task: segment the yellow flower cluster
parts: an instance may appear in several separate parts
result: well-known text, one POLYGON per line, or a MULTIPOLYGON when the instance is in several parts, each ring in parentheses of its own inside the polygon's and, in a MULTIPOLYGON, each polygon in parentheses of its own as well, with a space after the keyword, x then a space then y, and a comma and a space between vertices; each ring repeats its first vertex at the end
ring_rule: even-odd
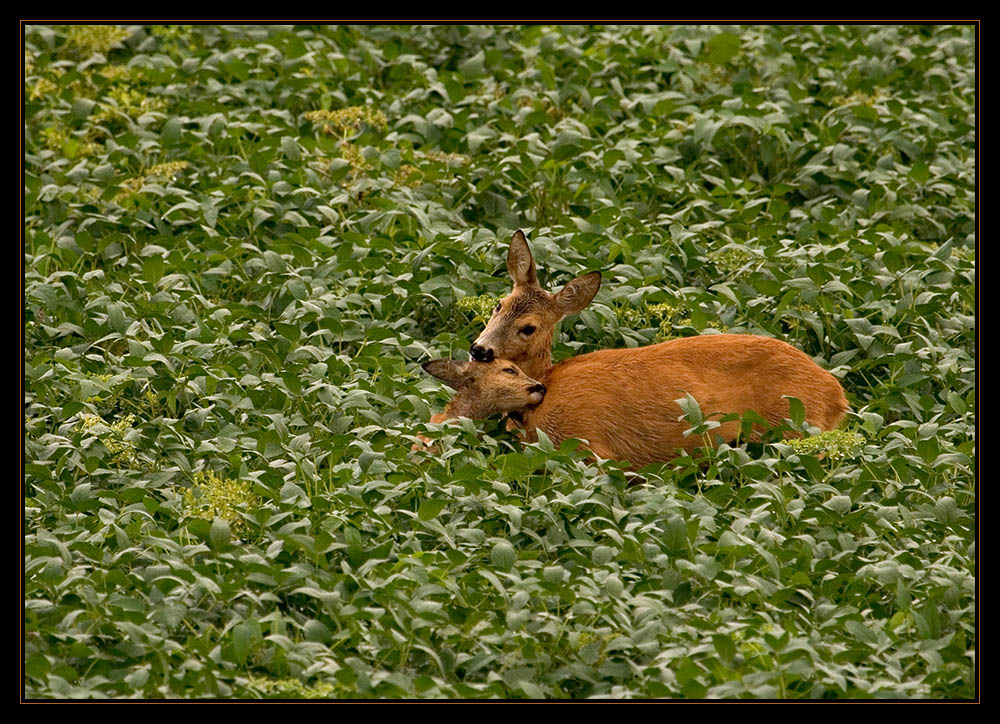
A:
POLYGON ((47 127, 41 131, 41 136, 46 147, 54 151, 62 151, 67 158, 75 158, 89 156, 97 152, 98 148, 97 144, 85 138, 71 135, 64 125, 47 127))
MULTIPOLYGON (((452 168, 468 164, 471 160, 468 155, 457 153, 448 153, 437 151, 421 152, 417 151, 414 155, 420 158, 442 164, 452 168)), ((394 182, 398 185, 413 188, 420 185, 425 177, 423 172, 419 166, 407 163, 401 165, 394 176, 394 182)))
POLYGON ((48 78, 39 78, 36 82, 28 86, 27 91, 29 100, 36 100, 45 96, 53 93, 58 90, 58 86, 55 82, 48 78))
POLYGON ((670 339, 675 336, 674 330, 676 326, 690 324, 690 317, 680 318, 686 308, 664 303, 650 305, 648 309, 650 317, 659 324, 654 340, 658 342, 670 339))
POLYGON ((861 92, 856 92, 848 96, 837 95, 830 100, 835 106, 858 105, 871 106, 885 97, 885 92, 881 89, 874 89, 872 94, 861 92))
POLYGON ((118 419, 109 425, 104 419, 96 415, 83 415, 77 428, 82 431, 89 431, 101 424, 105 430, 92 430, 111 455, 110 463, 119 466, 132 466, 137 462, 136 449, 135 443, 127 439, 127 435, 134 425, 136 418, 132 413, 118 419))
POLYGON ((647 306, 647 312, 651 320, 657 321, 661 323, 668 323, 673 321, 681 315, 683 308, 671 304, 667 302, 652 304, 647 306))
POLYGON ((428 159, 436 162, 443 163, 449 166, 459 166, 469 163, 470 157, 464 154, 456 153, 447 153, 439 151, 430 151, 423 154, 428 159))
POLYGON ((345 141, 340 147, 341 155, 351 166, 351 173, 352 179, 356 179, 365 173, 365 171, 370 168, 370 165, 356 146, 345 141))
POLYGON ((136 72, 126 66, 118 65, 106 65, 98 71, 99 75, 112 82, 120 82, 129 81, 133 79, 136 72))
POLYGON ((405 186, 413 188, 420 184, 423 176, 417 167, 410 164, 402 164, 394 175, 394 183, 401 186, 405 186))
POLYGON ((123 85, 114 85, 107 91, 106 98, 115 101, 115 107, 107 106, 94 116, 95 122, 99 122, 108 118, 116 110, 134 118, 148 112, 163 111, 167 106, 167 102, 161 98, 151 98, 140 90, 123 85))
POLYGON ((638 309, 632 306, 622 306, 617 309, 617 313, 619 320, 623 326, 630 327, 642 326, 658 328, 655 337, 656 341, 664 341, 673 337, 675 326, 680 325, 690 324, 690 318, 680 318, 686 310, 685 306, 662 302, 664 303, 647 304, 643 309, 638 309))
POLYGON ((495 298, 489 295, 462 297, 456 301, 456 308, 463 313, 467 315, 472 312, 474 321, 486 323, 492 315, 495 306, 497 302, 495 298))
POLYGON ((758 267, 764 262, 762 258, 746 250, 737 248, 730 248, 722 250, 712 251, 707 254, 708 258, 714 263, 719 270, 725 274, 730 275, 739 271, 749 264, 754 268, 758 267))
POLYGON ((91 53, 106 53, 111 49, 119 45, 131 34, 129 30, 117 26, 105 25, 74 25, 69 27, 66 37, 67 46, 91 53))
POLYGON ((120 184, 121 191, 113 198, 115 202, 121 204, 136 194, 140 192, 146 181, 151 178, 158 178, 171 180, 181 173, 190 164, 186 161, 175 161, 156 165, 149 169, 145 174, 127 179, 120 184))
POLYGON ((251 679, 251 684, 262 691, 265 696, 282 699, 324 699, 335 698, 335 689, 330 683, 320 682, 311 686, 307 686, 297 679, 292 678, 278 679, 265 679, 255 677, 251 679))
POLYGON ((373 109, 367 106, 353 106, 332 111, 318 110, 305 113, 304 117, 326 133, 345 136, 350 132, 357 131, 363 121, 374 128, 383 129, 387 127, 387 120, 385 115, 382 111, 373 109))
POLYGON ((261 500, 253 493, 250 482, 222 477, 211 470, 193 473, 194 485, 183 494, 183 502, 186 516, 196 517, 211 521, 218 517, 229 522, 234 533, 246 525, 238 513, 239 506, 250 508, 259 507, 261 500))
POLYGON ((190 164, 186 161, 175 161, 156 165, 147 172, 146 177, 158 177, 168 179, 172 179, 181 173, 190 164))
POLYGON ((120 184, 121 190, 115 195, 114 200, 116 203, 120 204, 140 192, 146 178, 143 176, 128 178, 120 184))
POLYGON ((68 137, 64 129, 52 126, 42 130, 41 135, 47 148, 51 150, 60 150, 68 137))
POLYGON ((813 455, 822 454, 834 459, 852 458, 858 455, 864 447, 865 439, 860 433, 837 430, 824 431, 814 436, 788 440, 787 443, 798 453, 813 455))

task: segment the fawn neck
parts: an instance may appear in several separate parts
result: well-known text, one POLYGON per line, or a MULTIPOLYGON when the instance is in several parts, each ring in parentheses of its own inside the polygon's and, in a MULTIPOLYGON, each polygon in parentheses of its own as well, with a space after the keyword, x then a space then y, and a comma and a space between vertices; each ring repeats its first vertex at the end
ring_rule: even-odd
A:
POLYGON ((448 419, 462 417, 466 417, 474 419, 480 416, 478 408, 471 399, 466 399, 466 396, 459 392, 446 404, 444 412, 434 416, 435 417, 441 416, 441 420, 431 420, 437 422, 448 419))

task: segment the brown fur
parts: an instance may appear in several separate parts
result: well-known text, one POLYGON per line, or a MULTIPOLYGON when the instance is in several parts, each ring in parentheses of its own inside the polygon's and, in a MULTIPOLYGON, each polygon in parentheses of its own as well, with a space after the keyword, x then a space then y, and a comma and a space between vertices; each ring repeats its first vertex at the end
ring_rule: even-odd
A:
POLYGON ((464 362, 451 360, 436 360, 423 364, 425 371, 442 380, 458 392, 446 406, 444 414, 446 419, 454 417, 464 417, 479 419, 495 414, 507 413, 540 403, 546 388, 540 382, 529 377, 515 365, 505 360, 495 360, 489 363, 464 362))
MULTIPOLYGON (((849 409, 840 383, 802 352, 777 339, 748 335, 719 334, 677 339, 642 348, 603 350, 571 358, 555 366, 542 380, 548 389, 540 405, 521 411, 529 442, 536 439, 536 429, 542 429, 557 445, 566 438, 586 439, 589 449, 601 457, 628 461, 636 468, 674 458, 678 448, 689 451, 706 443, 702 437, 682 434, 690 427, 676 401, 687 393, 694 397, 706 418, 753 410, 775 427, 791 414, 786 395, 802 400, 806 422, 827 431, 836 427, 849 409)), ((739 434, 739 422, 731 420, 709 432, 713 440, 735 441, 739 434)))
MULTIPOLYGON (((499 381, 495 374, 480 374, 474 384, 461 385, 446 411, 465 410, 477 418, 519 409, 528 441, 536 441, 539 428, 557 445, 567 438, 585 439, 587 448, 600 457, 628 461, 634 468, 675 458, 679 449, 690 451, 707 443, 701 436, 683 436, 690 426, 676 400, 689 394, 696 399, 706 419, 732 413, 756 412, 774 427, 791 415, 787 395, 802 400, 806 422, 826 431, 835 428, 849 408, 838 380, 800 351, 779 340, 760 336, 721 334, 678 339, 642 348, 603 350, 571 358, 553 367, 541 380, 547 389, 541 403, 518 408, 516 393, 508 397, 507 388, 490 388, 499 381)), ((729 421, 709 432, 712 440, 734 441, 739 437, 739 421, 729 421)), ((511 364, 501 359, 488 363, 466 363, 465 373, 474 374, 481 367, 511 364)))

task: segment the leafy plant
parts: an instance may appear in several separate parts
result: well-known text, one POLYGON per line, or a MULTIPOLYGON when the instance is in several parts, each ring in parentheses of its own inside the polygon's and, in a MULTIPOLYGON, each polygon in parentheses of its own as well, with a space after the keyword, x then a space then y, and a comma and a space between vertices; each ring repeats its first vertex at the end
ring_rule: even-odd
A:
POLYGON ((976 698, 976 26, 931 26, 93 26, 24 26, 24 695, 29 698, 976 698), (509 282, 503 260, 514 228, 527 230, 543 284, 554 289, 587 269, 603 271, 596 301, 557 330, 554 357, 722 330, 782 337, 840 377, 854 409, 844 429, 798 440, 721 446, 636 473, 586 459, 573 442, 523 445, 498 421, 427 424, 447 393, 418 366, 429 358, 462 356, 509 282), (437 453, 411 449, 417 434, 433 439, 437 453))

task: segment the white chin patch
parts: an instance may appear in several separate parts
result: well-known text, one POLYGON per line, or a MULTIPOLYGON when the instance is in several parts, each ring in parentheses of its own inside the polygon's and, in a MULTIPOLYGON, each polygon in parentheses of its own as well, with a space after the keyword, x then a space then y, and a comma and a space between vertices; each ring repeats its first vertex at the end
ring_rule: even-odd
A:
POLYGON ((529 399, 533 404, 537 404, 541 402, 544 396, 541 392, 534 392, 529 395, 529 399))

